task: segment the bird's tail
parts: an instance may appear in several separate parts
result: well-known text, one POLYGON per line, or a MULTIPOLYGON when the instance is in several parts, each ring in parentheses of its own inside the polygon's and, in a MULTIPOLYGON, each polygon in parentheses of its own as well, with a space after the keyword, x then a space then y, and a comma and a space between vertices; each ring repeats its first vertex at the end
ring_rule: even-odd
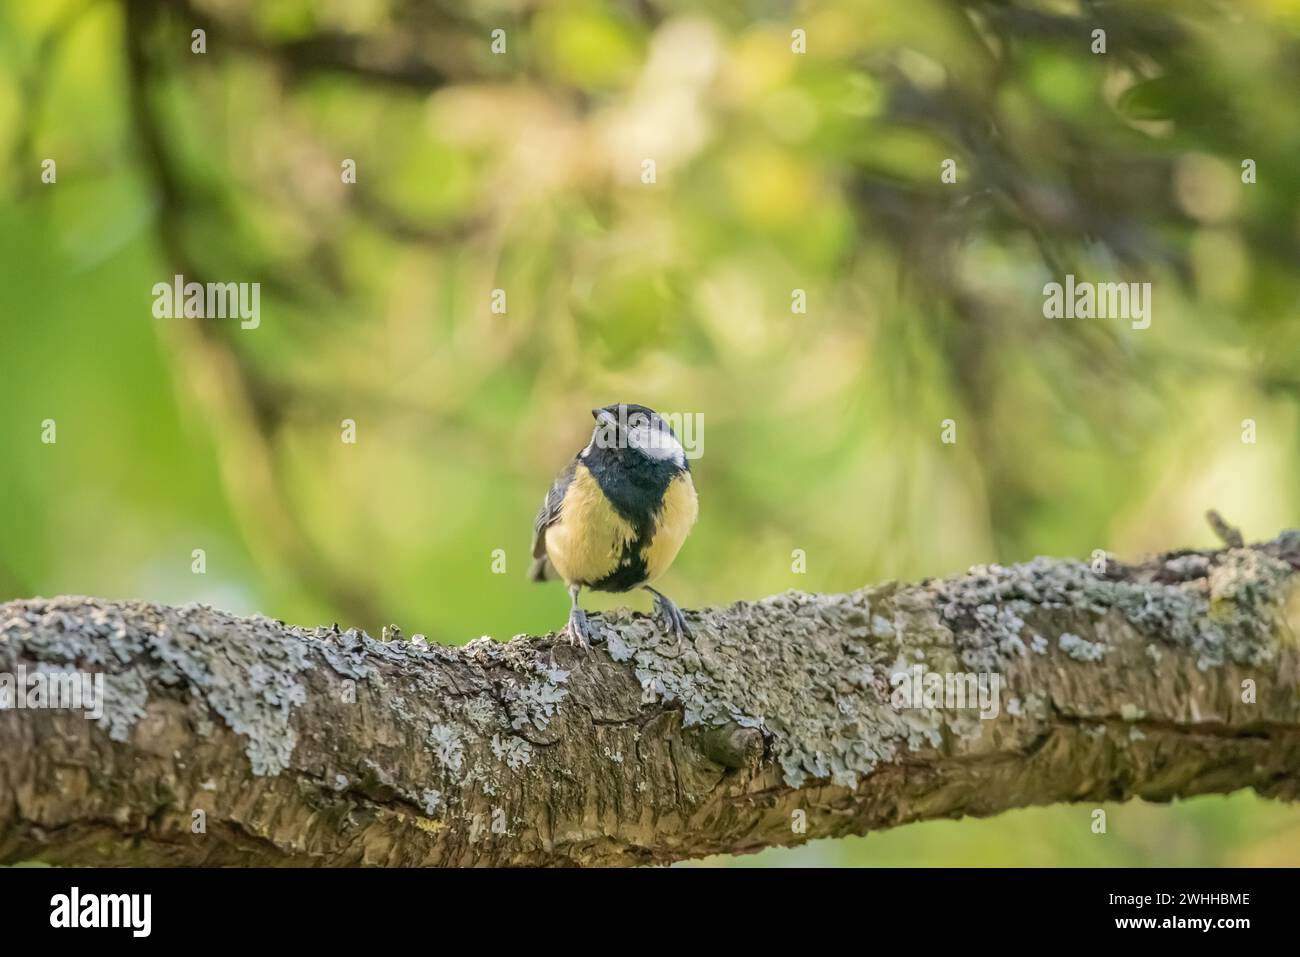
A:
POLYGON ((549 563, 546 556, 543 555, 532 562, 528 572, 528 579, 533 582, 544 582, 548 580, 548 573, 549 563))

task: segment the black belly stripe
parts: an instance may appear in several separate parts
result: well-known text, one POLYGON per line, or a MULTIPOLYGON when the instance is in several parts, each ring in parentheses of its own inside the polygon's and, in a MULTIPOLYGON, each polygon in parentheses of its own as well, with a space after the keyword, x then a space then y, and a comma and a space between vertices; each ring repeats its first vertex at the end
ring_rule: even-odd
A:
POLYGON ((618 565, 613 572, 596 582, 588 586, 594 590, 612 592, 620 592, 632 590, 645 582, 647 575, 646 566, 640 551, 640 544, 636 543, 626 547, 618 565))
POLYGON ((618 592, 631 590, 643 584, 647 577, 646 564, 642 552, 652 541, 665 493, 670 483, 682 469, 671 462, 653 460, 632 449, 603 449, 595 446, 584 462, 613 507, 633 528, 634 538, 625 548, 615 569, 599 581, 588 585, 594 590, 618 592))

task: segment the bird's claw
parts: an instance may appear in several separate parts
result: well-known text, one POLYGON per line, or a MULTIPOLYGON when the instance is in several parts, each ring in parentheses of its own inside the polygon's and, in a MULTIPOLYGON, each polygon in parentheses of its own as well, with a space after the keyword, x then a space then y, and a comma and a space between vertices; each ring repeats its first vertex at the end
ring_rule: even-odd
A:
POLYGON ((690 635, 690 631, 683 614, 676 604, 665 596, 656 594, 655 599, 655 615, 665 633, 676 638, 678 650, 682 648, 684 639, 690 635))
POLYGON ((571 609, 567 630, 572 646, 588 650, 591 646, 592 631, 585 612, 580 608, 571 609))

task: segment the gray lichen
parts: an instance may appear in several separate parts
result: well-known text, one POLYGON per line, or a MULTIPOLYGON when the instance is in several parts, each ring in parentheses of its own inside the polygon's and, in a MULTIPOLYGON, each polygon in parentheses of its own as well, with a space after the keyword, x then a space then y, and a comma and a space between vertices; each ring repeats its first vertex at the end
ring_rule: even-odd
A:
POLYGON ((11 614, 0 629, 0 638, 21 638, 25 657, 40 661, 59 662, 105 673, 104 723, 112 740, 127 741, 135 724, 147 714, 150 684, 171 687, 183 683, 234 731, 246 738, 246 751, 255 775, 276 774, 287 766, 297 740, 289 715, 305 701, 305 687, 298 678, 308 665, 308 651, 301 632, 260 617, 241 619, 195 603, 169 609, 137 602, 114 606, 84 598, 65 597, 24 602, 22 614, 11 614))
POLYGON ((987 664, 989 637, 1002 638, 1017 623, 1013 620, 988 622, 989 606, 1002 606, 1021 617, 1034 608, 1074 611, 1093 621, 1114 613, 1147 637, 1189 649, 1210 664, 1233 662, 1256 665, 1270 659, 1277 624, 1280 585, 1293 573, 1290 564, 1255 549, 1237 549, 1222 554, 1214 564, 1206 563, 1208 577, 1183 579, 1193 565, 1184 561, 1168 574, 1175 582, 1103 578, 1084 563, 1041 558, 1015 566, 988 565, 972 568, 970 574, 938 583, 945 617, 973 641, 978 661, 987 664))
POLYGON ((863 646, 888 618, 868 615, 869 597, 835 603, 793 592, 754 603, 738 604, 717 615, 703 614, 693 628, 696 638, 681 651, 649 619, 614 614, 645 696, 682 705, 684 727, 733 725, 740 728, 760 728, 770 738, 787 782, 796 787, 809 777, 828 778, 850 787, 909 738, 909 718, 898 715, 874 681, 873 663, 882 674, 887 663, 879 651, 884 642, 863 646), (755 642, 771 642, 769 649, 780 660, 781 681, 772 681, 773 658, 751 653, 755 642), (851 660, 856 683, 844 679, 846 658, 851 660), (805 614, 815 608, 821 618, 805 614), (822 702, 839 703, 827 709, 822 702))
POLYGON ((435 723, 429 730, 428 740, 435 756, 445 769, 453 775, 459 775, 464 759, 464 751, 460 734, 454 727, 435 723))
POLYGON ((503 738, 499 734, 494 734, 490 742, 493 753, 499 760, 504 761, 511 770, 518 770, 528 765, 532 757, 532 746, 528 741, 520 737, 510 736, 503 738))
POLYGON ((568 692, 558 684, 549 680, 536 680, 524 684, 514 683, 506 694, 507 705, 511 720, 511 727, 515 730, 519 730, 530 725, 540 731, 546 729, 568 692))
POLYGON ((246 752, 255 775, 275 775, 288 766, 298 736, 290 721, 292 710, 305 702, 305 687, 298 678, 309 665, 308 646, 278 623, 260 616, 237 621, 201 606, 184 606, 174 626, 161 628, 146 638, 153 657, 175 669, 232 730, 246 738, 246 752))
POLYGON ((1089 641, 1069 632, 1065 632, 1058 637, 1058 644, 1067 655, 1078 661, 1097 662, 1104 658, 1106 651, 1105 643, 1089 641))
POLYGON ((498 706, 496 702, 489 694, 484 693, 475 696, 468 701, 464 707, 463 713, 469 723, 481 731, 487 731, 497 723, 498 715, 498 706))
POLYGON ((102 719, 112 740, 122 742, 128 739, 131 727, 139 720, 146 716, 146 708, 148 701, 148 687, 139 673, 129 672, 125 674, 106 675, 104 682, 105 701, 102 719))

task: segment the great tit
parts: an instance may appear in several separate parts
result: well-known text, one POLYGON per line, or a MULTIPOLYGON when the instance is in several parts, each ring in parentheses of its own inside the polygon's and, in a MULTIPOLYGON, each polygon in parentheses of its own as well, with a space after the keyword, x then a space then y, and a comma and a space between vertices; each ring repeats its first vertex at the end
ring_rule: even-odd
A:
POLYGON ((539 582, 557 577, 567 584, 572 604, 567 628, 572 644, 589 648, 592 631, 577 598, 582 587, 615 593, 644 588, 655 596, 655 611, 665 631, 680 640, 689 632, 682 611, 666 596, 649 585, 669 568, 698 516, 698 500, 683 447, 665 420, 646 406, 624 403, 591 410, 596 422, 590 441, 558 476, 546 496, 535 523, 529 579, 539 582))

